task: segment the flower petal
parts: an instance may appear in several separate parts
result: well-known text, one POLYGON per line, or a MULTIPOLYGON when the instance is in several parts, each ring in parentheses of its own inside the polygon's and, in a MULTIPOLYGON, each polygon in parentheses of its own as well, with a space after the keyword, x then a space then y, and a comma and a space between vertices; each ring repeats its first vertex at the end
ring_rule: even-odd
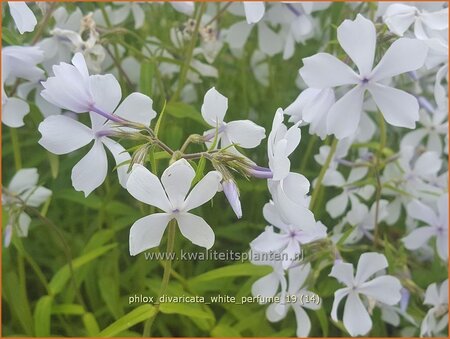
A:
POLYGON ((327 130, 328 134, 335 134, 338 139, 342 139, 354 135, 357 130, 361 116, 365 89, 361 86, 356 86, 348 92, 335 103, 331 107, 328 113, 327 122, 327 130))
POLYGON ((126 184, 126 187, 129 193, 136 199, 149 205, 155 206, 164 211, 168 212, 172 210, 171 205, 161 184, 158 178, 142 165, 136 164, 133 167, 126 184))
POLYGON ((221 125, 224 119, 224 117, 228 108, 228 99, 216 90, 213 86, 205 95, 201 110, 202 115, 205 121, 213 127, 215 128, 217 125, 221 125))
POLYGON ((55 154, 66 154, 78 149, 86 145, 94 139, 94 135, 91 129, 90 129, 81 123, 73 119, 63 115, 57 115, 53 116, 50 116, 40 123, 38 129, 42 136, 38 143, 49 151, 55 154))
POLYGON ((151 214, 136 221, 131 227, 129 237, 129 247, 130 255, 134 256, 150 248, 157 247, 160 243, 164 232, 169 222, 172 218, 171 214, 161 213, 151 214))
POLYGON ((115 112, 115 116, 116 115, 130 121, 142 124, 146 126, 150 126, 151 120, 156 117, 156 112, 152 109, 153 102, 151 98, 143 94, 135 92, 126 97, 124 101, 118 107, 115 112))
POLYGON ((222 175, 216 171, 210 171, 201 179, 191 191, 187 197, 185 201, 184 210, 188 211, 202 205, 208 201, 212 199, 217 192, 219 188, 219 184, 222 179, 222 175))
POLYGON ((378 107, 382 113, 386 121, 393 126, 409 128, 411 129, 415 128, 416 122, 419 118, 419 105, 417 99, 407 92, 394 88, 376 83, 369 86, 368 89, 378 107))
POLYGON ((215 235, 212 229, 206 222, 203 218, 197 216, 190 213, 180 213, 175 215, 180 230, 184 237, 188 239, 194 244, 209 249, 213 246, 215 239, 215 235))
POLYGON ((124 147, 114 140, 104 137, 101 140, 103 143, 109 150, 112 154, 115 160, 117 168, 116 168, 118 175, 119 181, 122 187, 126 188, 126 184, 129 176, 128 172, 129 162, 131 158, 130 154, 124 149, 124 147))
POLYGON ((401 298, 401 294, 400 291, 402 287, 399 280, 392 276, 379 276, 370 281, 364 283, 358 288, 358 292, 366 295, 373 298, 378 301, 388 305, 393 305, 399 302, 401 298))
POLYGON ((248 24, 251 24, 256 23, 260 21, 264 15, 265 11, 265 5, 263 1, 257 1, 251 2, 245 1, 243 2, 245 14, 247 21, 248 24))
POLYGON ((258 25, 258 44, 261 51, 269 56, 273 56, 282 51, 283 47, 282 40, 279 35, 269 28, 265 22, 260 22, 258 25))
POLYGON ((253 27, 253 25, 249 25, 244 21, 239 21, 231 26, 227 31, 226 40, 230 47, 234 49, 242 49, 246 42, 253 27))
POLYGON ((299 71, 300 75, 309 87, 320 89, 339 86, 343 85, 356 84, 359 82, 359 76, 347 65, 332 55, 325 53, 319 53, 310 57, 304 58, 303 61, 304 65, 299 71))
POLYGON ((344 309, 343 322, 345 327, 351 336, 364 335, 368 333, 372 327, 372 323, 371 319, 360 298, 356 293, 350 293, 346 301, 344 309))
POLYGON ((412 200, 407 206, 408 217, 409 216, 417 220, 424 221, 427 225, 431 226, 435 225, 439 223, 439 219, 438 221, 435 211, 432 208, 417 200, 412 200))
POLYGON ((87 196, 104 182, 107 174, 108 164, 105 150, 103 144, 98 140, 96 140, 92 148, 73 168, 71 178, 73 187, 78 191, 83 191, 86 197, 87 196))
POLYGON ((374 68, 370 77, 372 80, 376 81, 392 77, 396 75, 419 69, 424 65, 428 53, 428 49, 425 43, 419 40, 415 39, 402 38, 397 40, 391 45, 375 68, 374 68))
POLYGON ((286 247, 289 242, 289 240, 286 235, 274 232, 272 227, 266 227, 266 230, 257 237, 252 241, 250 243, 251 248, 257 252, 273 252, 278 251, 286 247))
POLYGON ((31 189, 31 191, 29 195, 27 193, 25 199, 27 206, 36 207, 40 206, 43 203, 52 195, 52 191, 44 187, 40 186, 39 187, 31 189))
POLYGON ((265 137, 265 129, 262 127, 249 120, 238 120, 227 123, 226 128, 226 133, 231 141, 239 146, 243 148, 253 148, 258 146, 265 137))
POLYGON ((28 104, 26 101, 16 98, 7 98, 5 104, 2 105, 2 122, 7 126, 14 128, 16 128, 24 126, 23 118, 29 113, 30 109, 28 104))
POLYGON ((435 236, 435 229, 432 227, 419 227, 413 231, 405 237, 402 240, 406 248, 410 250, 415 250, 421 247, 433 236, 435 236))
POLYGON ((354 281, 356 286, 357 286, 368 280, 370 276, 374 275, 377 272, 383 269, 388 267, 388 263, 385 256, 381 254, 373 252, 369 252, 367 253, 363 253, 360 257, 358 263, 355 277, 354 281))
POLYGON ((17 28, 21 34, 34 31, 35 25, 36 27, 37 22, 36 18, 34 14, 25 2, 19 1, 16 2, 10 1, 8 3, 11 15, 15 23, 17 28))
POLYGON ((349 263, 339 262, 338 260, 333 266, 331 271, 329 275, 335 278, 342 283, 343 283, 348 286, 352 286, 353 284, 354 277, 353 276, 354 272, 353 271, 353 265, 349 263))
POLYGON ((257 280, 252 284, 251 291, 253 296, 257 296, 259 295, 265 298, 270 298, 275 296, 277 292, 280 285, 280 281, 277 274, 273 272, 257 280))
POLYGON ((337 31, 337 37, 341 46, 357 66, 359 70, 360 75, 363 76, 369 75, 372 69, 375 54, 376 40, 376 32, 374 24, 369 20, 365 18, 360 14, 358 14, 355 20, 344 20, 338 28, 337 31))
POLYGON ((348 195, 344 192, 340 194, 329 200, 326 205, 326 210, 332 218, 336 218, 344 213, 348 205, 349 199, 348 200, 348 195))
POLYGON ((8 190, 15 194, 20 194, 27 190, 36 186, 39 178, 39 175, 36 168, 27 168, 18 170, 11 180, 9 185, 8 190))
POLYGON ((297 337, 303 337, 301 338, 308 337, 308 336, 311 329, 311 322, 306 312, 300 305, 296 304, 292 305, 295 314, 297 327, 296 333, 297 337))
POLYGON ((164 188, 171 203, 173 209, 181 210, 187 194, 191 186, 192 181, 195 176, 195 172, 191 165, 184 159, 179 159, 174 163, 167 168, 163 173, 161 177, 161 181, 164 188))
POLYGON ((335 291, 334 296, 333 304, 332 305, 331 316, 332 320, 337 322, 338 320, 337 312, 339 305, 343 298, 349 294, 349 288, 346 287, 346 288, 339 289, 335 291))
POLYGON ((120 85, 115 77, 111 74, 104 75, 93 75, 89 77, 89 81, 95 107, 107 113, 111 114, 115 110, 121 99, 122 95, 121 89, 120 85))

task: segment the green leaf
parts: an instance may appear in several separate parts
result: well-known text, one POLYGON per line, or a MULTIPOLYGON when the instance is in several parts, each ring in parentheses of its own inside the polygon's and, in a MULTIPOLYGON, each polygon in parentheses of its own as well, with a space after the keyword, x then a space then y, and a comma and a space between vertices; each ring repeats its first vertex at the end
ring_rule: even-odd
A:
POLYGON ((27 296, 23 292, 23 288, 20 288, 19 280, 15 272, 8 272, 2 277, 3 281, 2 296, 7 302, 13 314, 15 319, 18 319, 21 325, 24 332, 27 336, 31 337, 33 332, 33 323, 31 311, 28 302, 27 296))
POLYGON ((204 310, 200 308, 198 304, 184 303, 173 303, 167 302, 169 303, 160 303, 160 311, 165 314, 178 314, 186 316, 192 318, 200 318, 214 320, 213 314, 204 310))
POLYGON ((202 179, 204 175, 204 171, 206 164, 206 159, 202 156, 199 161, 198 164, 195 174, 195 176, 192 182, 191 186, 193 186, 202 179))
POLYGON ((85 312, 83 306, 76 304, 61 304, 59 305, 52 305, 51 312, 52 314, 59 315, 83 315, 85 312))
POLYGON ((53 298, 52 296, 42 296, 38 301, 35 308, 34 313, 34 320, 35 336, 40 337, 50 337, 50 329, 52 308, 53 298))
POLYGON ((109 276, 104 276, 99 279, 98 283, 101 296, 107 307, 116 320, 122 316, 123 316, 123 311, 122 306, 120 302, 120 297, 117 282, 116 280, 109 276))
POLYGON ((93 314, 91 313, 86 313, 82 318, 83 324, 89 337, 96 337, 100 334, 100 329, 98 324, 93 314))
POLYGON ((163 119, 165 115, 167 105, 167 101, 164 101, 164 105, 161 112, 156 124, 154 132, 155 132, 155 136, 158 136, 159 134, 160 127, 163 119))
POLYGON ((9 45, 22 45, 22 44, 12 31, 11 33, 11 31, 8 28, 4 27, 2 27, 2 40, 6 42, 9 45))
POLYGON ((166 109, 167 113, 177 118, 186 118, 195 121, 204 126, 208 126, 207 124, 203 119, 200 112, 196 110, 193 106, 183 103, 180 102, 172 103, 169 102, 166 107, 166 109))
POLYGON ((54 153, 47 152, 49 162, 51 171, 52 178, 57 178, 59 171, 59 159, 58 155, 52 154, 54 153))
MULTIPOLYGON (((66 264, 54 275, 49 284, 49 288, 52 294, 57 294, 61 292, 66 284, 70 278, 71 273, 68 264, 66 264)), ((106 253, 116 246, 118 244, 111 244, 96 249, 84 255, 77 258, 72 261, 72 266, 74 271, 86 264, 92 261, 98 257, 106 253)))
POLYGON ((315 313, 318 319, 322 330, 322 334, 320 334, 324 337, 328 337, 328 328, 329 326, 328 317, 323 307, 320 307, 315 313))
POLYGON ((76 203, 85 206, 89 208, 98 210, 102 207, 102 202, 100 198, 94 194, 91 193, 88 197, 85 197, 83 193, 74 191, 73 189, 66 189, 55 193, 54 196, 55 199, 61 199, 76 203))
POLYGON ((210 333, 212 337, 241 337, 241 335, 238 331, 231 327, 226 325, 221 324, 217 326, 216 326, 210 333))
POLYGON ((117 335, 123 331, 128 329, 133 326, 150 318, 154 316, 156 312, 156 310, 154 306, 147 304, 138 307, 125 315, 106 328, 97 335, 100 337, 111 337, 117 335))
POLYGON ((196 285, 200 283, 207 282, 218 279, 239 277, 242 276, 261 276, 270 273, 272 270, 272 268, 268 266, 259 266, 248 263, 244 263, 242 264, 236 264, 212 270, 203 274, 197 276, 193 278, 189 281, 189 284, 196 285))
POLYGON ((140 80, 140 90, 142 93, 147 95, 151 97, 153 93, 152 90, 153 79, 155 70, 155 62, 144 61, 141 63, 140 80))

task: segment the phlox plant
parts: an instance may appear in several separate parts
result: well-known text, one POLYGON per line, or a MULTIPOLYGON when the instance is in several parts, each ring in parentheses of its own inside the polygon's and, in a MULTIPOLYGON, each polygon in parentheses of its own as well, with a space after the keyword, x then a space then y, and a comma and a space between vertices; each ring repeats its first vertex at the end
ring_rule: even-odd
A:
POLYGON ((397 2, 113 2, 51 3, 2 2, 2 335, 28 337, 363 337, 440 337, 448 335, 448 4, 444 2, 401 3, 397 2))

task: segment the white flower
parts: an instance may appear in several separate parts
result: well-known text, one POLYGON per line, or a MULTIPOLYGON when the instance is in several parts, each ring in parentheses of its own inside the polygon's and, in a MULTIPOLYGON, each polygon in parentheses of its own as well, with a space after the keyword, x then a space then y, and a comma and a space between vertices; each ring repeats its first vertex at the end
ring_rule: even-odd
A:
POLYGON ((381 179, 383 186, 383 193, 393 195, 396 197, 388 206, 389 214, 386 220, 389 225, 397 221, 401 211, 401 204, 407 205, 411 200, 411 197, 422 199, 435 199, 436 194, 440 195, 444 191, 440 187, 433 184, 436 179, 442 166, 442 161, 438 153, 429 151, 424 152, 420 154, 416 154, 413 148, 409 146, 401 149, 398 161, 390 163, 386 166, 381 179))
POLYGON ((163 173, 160 180, 142 165, 134 165, 127 183, 127 189, 132 196, 138 200, 161 209, 164 213, 157 213, 141 218, 132 225, 130 232, 130 254, 135 255, 159 245, 167 225, 172 219, 176 219, 180 232, 193 243, 208 249, 213 246, 215 237, 213 231, 203 218, 190 213, 189 211, 211 200, 218 190, 222 175, 216 171, 212 171, 205 175, 188 194, 196 172, 186 160, 180 159, 167 168, 163 173))
MULTIPOLYGON (((126 131, 127 128, 115 127, 113 122, 98 114, 91 112, 90 114, 92 129, 77 121, 64 115, 50 116, 41 122, 38 129, 42 136, 38 143, 51 152, 58 155, 72 152, 94 141, 93 147, 74 167, 72 171, 72 184, 77 191, 83 191, 86 196, 102 184, 106 177, 108 166, 104 145, 108 148, 113 155, 118 166, 117 171, 120 184, 125 187, 127 176, 127 166, 123 166, 125 162, 130 161, 130 156, 120 144, 108 137, 118 130, 126 131)), ((152 99, 140 93, 132 93, 121 103, 115 111, 115 116, 149 126, 151 121, 156 115, 152 108, 152 99)), ((110 93, 105 93, 101 101, 97 101, 97 105, 109 108, 113 110, 121 98, 121 89, 114 77, 98 76, 96 84, 101 88, 107 89, 110 93), (116 81, 116 85, 111 86, 112 80, 116 81)))
POLYGON ((34 31, 35 25, 36 27, 37 22, 36 18, 34 14, 30 9, 25 2, 19 1, 9 1, 8 3, 11 15, 15 23, 17 28, 21 34, 34 31))
POLYGON ((44 73, 42 69, 35 66, 43 61, 43 52, 39 47, 9 46, 2 48, 2 122, 7 126, 15 128, 20 127, 24 125, 23 118, 29 111, 29 106, 27 102, 18 98, 8 98, 4 90, 4 86, 10 84, 14 84, 17 78, 25 79, 34 82, 40 79, 44 73))
POLYGON ((258 30, 258 45, 260 50, 268 56, 273 56, 283 51, 283 42, 279 34, 270 28, 267 21, 263 17, 265 9, 263 2, 244 2, 244 11, 241 11, 240 5, 236 3, 229 7, 229 10, 238 16, 245 15, 247 20, 237 22, 230 26, 226 33, 225 41, 229 44, 230 48, 239 50, 243 48, 248 39, 252 29, 256 26, 258 30))
POLYGON ((38 185, 39 175, 36 168, 28 168, 26 169, 22 169, 16 172, 7 188, 3 188, 4 192, 2 195, 2 205, 5 206, 9 213, 9 225, 5 239, 5 247, 9 246, 14 229, 19 237, 25 237, 28 235, 28 231, 31 219, 23 210, 23 204, 32 207, 38 207, 48 199, 52 193, 49 189, 38 185), (12 226, 16 226, 15 230, 12 226))
POLYGON ((205 95, 203 104, 201 108, 201 112, 204 119, 213 129, 206 131, 205 135, 210 136, 210 139, 214 139, 217 126, 218 130, 218 144, 220 141, 220 147, 224 148, 236 143, 239 147, 246 148, 254 148, 258 146, 263 138, 265 138, 265 130, 250 120, 239 120, 226 123, 224 120, 225 115, 228 108, 228 99, 220 93, 213 87, 205 95))
POLYGON ((285 110, 285 114, 292 117, 288 121, 296 123, 300 121, 306 122, 310 124, 309 132, 312 134, 317 134, 321 139, 325 139, 327 135, 326 120, 328 111, 335 102, 335 95, 333 90, 329 88, 321 89, 308 88, 300 93, 293 103, 288 106, 285 110))
POLYGON ((410 234, 403 239, 406 249, 415 250, 425 245, 432 237, 436 237, 436 246, 439 257, 443 260, 448 261, 448 195, 446 194, 440 197, 437 201, 437 214, 432 208, 417 200, 410 202, 407 207, 408 215, 417 220, 422 221, 427 225, 423 227, 419 227, 411 232, 410 234))
POLYGON ((75 49, 74 42, 79 42, 81 38, 78 33, 82 21, 83 15, 80 9, 76 8, 70 15, 64 7, 59 7, 54 11, 53 15, 55 22, 55 26, 50 32, 51 36, 40 40, 37 44, 44 52, 45 58, 43 65, 49 74, 52 74, 52 66, 61 62, 69 62, 75 49))
POLYGON ((448 278, 438 286, 434 283, 428 286, 425 295, 424 304, 431 305, 433 306, 427 313, 422 322, 420 332, 421 336, 440 336, 441 332, 446 330, 448 326, 448 278))
POLYGON ((76 53, 72 60, 72 65, 63 62, 53 67, 54 77, 49 77, 46 82, 41 82, 45 89, 41 92, 41 96, 48 101, 53 104, 64 109, 79 113, 88 112, 97 109, 102 109, 108 112, 109 107, 99 107, 98 99, 100 99, 105 103, 110 103, 108 96, 117 91, 118 81, 110 78, 106 82, 107 76, 100 77, 98 76, 90 76, 86 64, 84 57, 81 53, 76 53), (101 98, 102 94, 105 97, 101 98))
POLYGON ((371 185, 357 186, 356 183, 361 180, 367 175, 368 169, 365 167, 356 167, 351 170, 347 179, 344 179, 341 173, 336 170, 331 170, 327 171, 322 182, 324 186, 331 186, 340 187, 343 189, 341 193, 328 201, 325 208, 332 218, 336 218, 344 213, 350 201, 353 204, 358 201, 358 196, 361 196, 364 200, 368 200, 372 195, 376 189, 371 185))
MULTIPOLYGON (((375 228, 375 217, 377 204, 374 201, 370 209, 364 204, 358 202, 353 205, 351 210, 347 213, 346 218, 349 224, 355 228, 348 237, 345 242, 347 244, 352 244, 357 242, 361 240, 364 236, 373 241, 373 237, 371 233, 375 228)), ((387 215, 387 208, 388 201, 384 200, 380 200, 378 208, 378 222, 381 222, 387 215)))
POLYGON ((422 11, 413 6, 397 3, 389 6, 383 16, 383 20, 386 24, 390 31, 400 36, 403 36, 410 26, 414 23, 414 32, 416 37, 420 39, 426 36, 426 30, 444 30, 448 28, 448 8, 443 9, 438 11, 430 12, 424 10, 422 11))
POLYGON ((339 99, 330 109, 327 119, 327 131, 334 134, 340 139, 354 134, 358 127, 361 115, 365 91, 369 91, 376 104, 389 124, 400 127, 413 128, 418 118, 418 103, 415 97, 401 90, 384 85, 380 82, 402 73, 418 69, 423 66, 427 55, 427 46, 422 42, 417 40, 404 38, 398 39, 393 43, 375 68, 373 66, 376 44, 376 31, 373 23, 359 14, 354 21, 346 20, 338 27, 338 39, 341 46, 358 67, 359 74, 353 71, 349 66, 330 54, 322 53, 303 59, 304 65, 300 70, 300 74, 309 87, 320 89, 348 85, 355 85, 352 89, 339 99))
MULTIPOLYGON (((266 220, 271 226, 268 226, 265 231, 250 243, 251 247, 258 252, 280 252, 281 254, 283 268, 286 269, 299 260, 301 252, 301 245, 310 243, 326 237, 326 227, 320 222, 316 222, 311 212, 308 209, 307 212, 295 210, 290 213, 281 214, 274 203, 270 202, 264 206, 263 213, 266 220), (278 233, 274 232, 272 225, 281 231, 278 233)), ((286 208, 283 209, 285 213, 286 208)))
POLYGON ((378 276, 370 281, 369 278, 379 271, 388 267, 388 263, 384 255, 372 252, 362 254, 358 262, 357 270, 354 276, 353 265, 349 263, 338 262, 334 264, 330 275, 347 286, 340 289, 335 292, 331 315, 333 321, 338 321, 337 313, 338 307, 343 298, 347 296, 344 309, 343 318, 343 322, 345 327, 351 336, 366 335, 372 327, 372 322, 368 312, 361 299, 360 295, 388 305, 393 305, 399 302, 401 298, 401 285, 398 279, 389 275, 378 276))
POLYGON ((296 333, 297 337, 307 337, 311 329, 311 322, 304 308, 312 310, 316 310, 320 308, 320 303, 315 302, 319 297, 313 293, 307 290, 304 286, 307 278, 311 270, 311 265, 308 263, 304 265, 299 265, 288 270, 288 286, 287 290, 281 292, 280 296, 281 302, 271 304, 267 309, 266 316, 270 322, 278 322, 284 318, 291 307, 295 314, 297 326, 297 330, 296 333))
POLYGON ((426 144, 427 150, 437 152, 438 154, 442 153, 443 145, 441 134, 444 137, 448 132, 448 120, 447 122, 448 113, 444 110, 435 110, 432 112, 428 112, 425 110, 420 110, 420 122, 423 127, 418 128, 406 134, 402 139, 400 148, 404 148, 407 146, 417 147, 421 143, 424 138, 428 139, 426 144))
MULTIPOLYGON (((283 123, 284 118, 283 111, 280 107, 276 112, 274 118, 271 131, 269 135, 267 143, 269 167, 273 175, 268 182, 268 187, 274 201, 278 208, 282 210, 286 209, 288 214, 292 210, 296 210, 303 213, 309 214, 308 206, 309 202, 307 195, 309 191, 310 184, 306 177, 298 173, 290 172, 290 161, 288 157, 292 154, 300 142, 301 138, 301 132, 298 126, 298 123, 289 128, 283 123)), ((281 211, 282 215, 286 212, 281 211)))

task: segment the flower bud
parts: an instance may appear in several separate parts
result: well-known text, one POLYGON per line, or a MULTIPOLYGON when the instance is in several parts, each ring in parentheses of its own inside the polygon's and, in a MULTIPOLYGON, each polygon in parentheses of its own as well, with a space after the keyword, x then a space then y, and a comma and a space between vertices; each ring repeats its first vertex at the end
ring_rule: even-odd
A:
POLYGON ((232 180, 227 180, 223 182, 222 181, 223 192, 224 190, 225 195, 238 219, 242 218, 242 211, 241 204, 239 198, 239 192, 237 187, 234 181, 232 180))

